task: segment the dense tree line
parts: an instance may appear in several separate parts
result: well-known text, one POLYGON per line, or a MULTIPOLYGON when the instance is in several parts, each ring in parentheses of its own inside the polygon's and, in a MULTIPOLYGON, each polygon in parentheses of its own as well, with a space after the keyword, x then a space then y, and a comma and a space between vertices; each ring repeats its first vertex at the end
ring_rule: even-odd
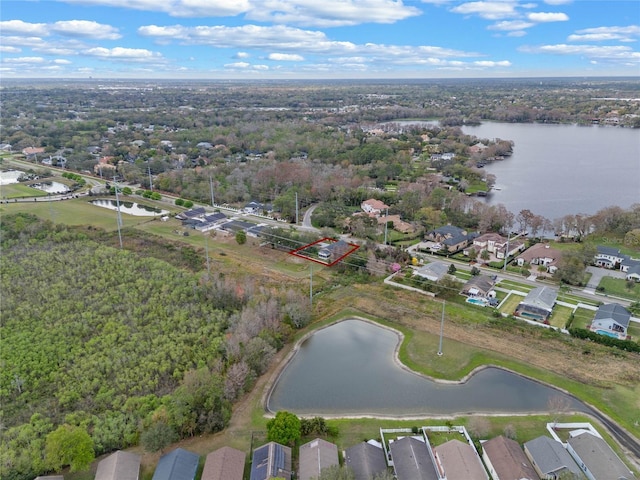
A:
POLYGON ((27 479, 64 465, 76 465, 89 450, 96 455, 140 442, 147 432, 164 431, 167 440, 223 429, 229 421, 232 403, 263 373, 274 353, 281 348, 293 329, 307 324, 310 318, 305 297, 296 292, 259 288, 248 280, 219 275, 206 278, 134 250, 119 250, 91 239, 101 233, 69 229, 26 215, 6 215, 1 224, 3 259, 0 269, 3 306, 0 394, 3 411, 3 441, 0 447, 0 472, 3 479, 27 479), (83 450, 78 458, 61 457, 55 447, 73 434, 81 439, 83 431, 91 441, 91 448, 83 450))

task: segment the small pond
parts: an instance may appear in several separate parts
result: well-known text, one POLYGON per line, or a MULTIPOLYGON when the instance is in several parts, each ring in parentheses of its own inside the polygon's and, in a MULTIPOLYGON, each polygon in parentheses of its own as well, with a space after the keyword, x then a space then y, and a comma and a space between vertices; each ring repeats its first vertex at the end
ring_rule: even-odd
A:
POLYGON ((400 337, 395 332, 362 320, 350 319, 317 331, 305 341, 279 377, 267 401, 267 408, 272 411, 285 410, 304 415, 348 415, 367 414, 390 415, 434 415, 476 413, 520 413, 548 411, 550 399, 561 396, 566 397, 572 411, 587 411, 588 407, 579 401, 555 389, 516 374, 494 367, 480 370, 464 383, 456 384, 435 382, 405 369, 394 360, 394 353, 400 337))
POLYGON ((50 194, 62 194, 67 193, 70 191, 69 187, 59 182, 47 180, 40 183, 34 183, 28 184, 29 187, 44 191, 50 194))
POLYGON ((18 179, 24 172, 17 170, 7 170, 5 171, 0 171, 0 185, 6 185, 18 183, 18 179))
MULTIPOLYGON (((168 211, 134 202, 126 201, 120 201, 120 212, 135 216, 150 216, 148 217, 164 215, 169 213, 168 211)), ((94 205, 112 210, 117 211, 118 207, 118 202, 114 200, 99 199, 101 200, 95 200, 88 202, 94 205)))

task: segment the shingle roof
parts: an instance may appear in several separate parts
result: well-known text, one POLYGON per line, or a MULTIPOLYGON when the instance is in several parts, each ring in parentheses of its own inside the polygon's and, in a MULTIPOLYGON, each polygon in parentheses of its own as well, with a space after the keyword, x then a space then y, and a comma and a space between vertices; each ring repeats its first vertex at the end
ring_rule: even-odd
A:
POLYGON ((547 286, 533 288, 521 303, 523 304, 540 308, 550 311, 553 307, 557 298, 557 290, 547 286))
POLYGON ((610 479, 619 479, 623 478, 630 479, 635 478, 633 474, 619 458, 604 440, 588 432, 569 438, 568 443, 595 478, 610 479))
POLYGON ((130 452, 121 451, 117 451, 99 462, 96 473, 95 480, 138 480, 140 468, 141 456, 130 452))
POLYGON ((412 437, 405 437, 390 443, 390 449, 397 480, 438 480, 439 476, 434 465, 429 446, 424 442, 412 437))
POLYGON ((321 439, 316 439, 301 446, 299 450, 299 467, 298 478, 301 480, 310 480, 319 476, 322 469, 335 465, 339 465, 338 450, 336 445, 321 439))
POLYGON ((441 262, 432 262, 421 267, 414 271, 415 274, 425 277, 438 279, 447 273, 449 267, 445 263, 441 262))
POLYGON ((345 450, 345 458, 346 465, 352 469, 356 480, 370 480, 373 476, 386 470, 387 465, 382 448, 372 445, 366 442, 362 442, 345 450))
POLYGON ((620 256, 620 250, 616 248, 598 245, 596 248, 598 253, 601 254, 615 256, 620 256))
POLYGON ((525 450, 529 452, 529 456, 537 466, 541 473, 547 475, 553 473, 559 473, 563 470, 567 470, 574 474, 575 478, 584 478, 579 467, 561 443, 546 436, 541 436, 524 444, 525 450))
POLYGON ((454 439, 440 445, 434 449, 437 458, 444 470, 447 480, 488 480, 488 476, 480 459, 473 448, 468 443, 464 443, 456 439, 454 439))
POLYGON ((625 328, 628 328, 630 321, 631 313, 624 307, 618 304, 613 303, 600 306, 595 314, 594 321, 599 320, 606 320, 611 319, 625 328))
POLYGON ((513 440, 501 435, 485 442, 482 445, 485 454, 489 459, 499 478, 503 479, 536 480, 539 478, 523 451, 520 447, 518 443, 513 440))
POLYGON ((201 480, 242 480, 244 472, 246 454, 239 450, 226 446, 210 453, 207 456, 201 478, 201 480))
POLYGON ((181 448, 178 448, 162 456, 157 465, 152 480, 194 480, 199 462, 199 455, 181 448))
POLYGON ((252 462, 250 480, 265 480, 274 477, 283 477, 287 479, 291 478, 291 448, 279 444, 274 442, 270 442, 254 450, 252 458, 252 462))
POLYGON ((468 291, 472 288, 476 288, 480 290, 484 294, 485 294, 492 290, 495 283, 492 277, 485 275, 476 275, 478 276, 473 276, 468 280, 463 289, 463 291, 468 291))

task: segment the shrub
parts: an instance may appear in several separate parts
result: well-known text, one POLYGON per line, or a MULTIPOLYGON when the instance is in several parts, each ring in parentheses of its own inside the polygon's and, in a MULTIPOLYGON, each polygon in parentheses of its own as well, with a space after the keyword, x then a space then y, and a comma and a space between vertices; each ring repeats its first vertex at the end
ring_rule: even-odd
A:
POLYGON ((190 208, 193 207, 194 203, 190 200, 184 200, 183 206, 186 208, 190 208))
POLYGON ((184 200, 181 198, 179 198, 175 200, 175 205, 178 206, 183 206, 184 204, 184 200))

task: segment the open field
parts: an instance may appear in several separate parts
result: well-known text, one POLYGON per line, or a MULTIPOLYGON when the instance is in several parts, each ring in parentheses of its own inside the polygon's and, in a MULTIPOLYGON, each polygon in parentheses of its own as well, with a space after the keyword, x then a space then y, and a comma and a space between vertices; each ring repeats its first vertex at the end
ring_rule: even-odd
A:
POLYGON ((42 197, 48 195, 47 193, 41 190, 33 188, 21 183, 16 183, 14 184, 4 185, 0 186, 0 198, 4 200, 11 200, 17 198, 42 197))
POLYGON ((571 308, 559 305, 556 305, 553 309, 553 311, 549 321, 552 326, 562 329, 565 328, 566 324, 574 310, 571 308))
POLYGON ((640 285, 634 283, 631 288, 627 288, 627 280, 604 276, 597 287, 604 288, 605 293, 611 296, 625 298, 634 301, 640 301, 640 285))

